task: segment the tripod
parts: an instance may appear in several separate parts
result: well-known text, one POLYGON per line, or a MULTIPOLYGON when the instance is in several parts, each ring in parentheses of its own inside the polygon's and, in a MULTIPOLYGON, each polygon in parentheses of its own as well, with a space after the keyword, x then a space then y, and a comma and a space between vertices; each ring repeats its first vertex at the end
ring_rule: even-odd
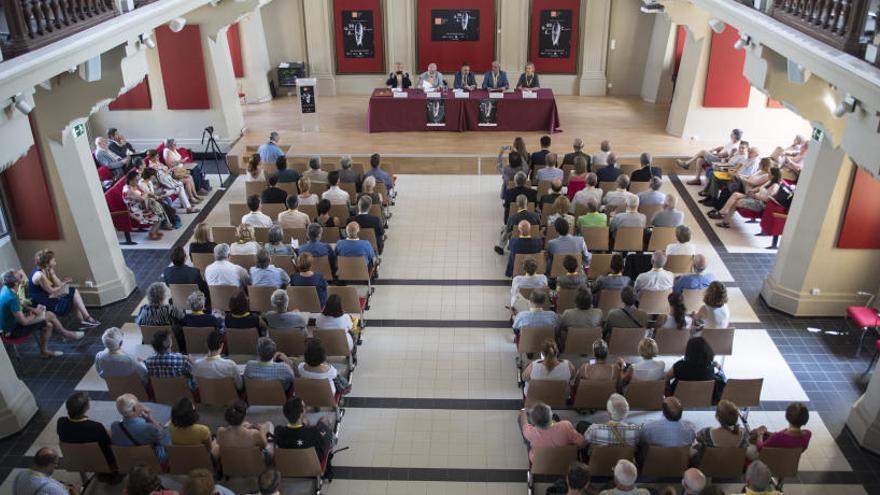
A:
MULTIPOLYGON (((229 172, 228 163, 225 156, 221 151, 214 137, 214 130, 213 126, 209 126, 204 129, 201 142, 205 145, 203 156, 205 156, 205 163, 209 160, 207 157, 210 153, 211 158, 210 159, 214 164, 216 173, 218 176, 219 190, 224 190, 220 167, 221 160, 226 167, 227 172, 229 172), (207 136, 207 143, 204 141, 207 136)), ((207 164, 204 169, 207 174, 207 164)))

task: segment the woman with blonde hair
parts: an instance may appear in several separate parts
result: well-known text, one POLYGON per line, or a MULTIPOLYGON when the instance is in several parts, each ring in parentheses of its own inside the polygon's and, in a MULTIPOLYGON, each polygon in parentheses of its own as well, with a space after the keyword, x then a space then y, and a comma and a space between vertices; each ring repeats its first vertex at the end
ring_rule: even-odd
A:
POLYGON ((713 428, 708 426, 696 432, 696 440, 693 448, 695 452, 693 459, 698 465, 706 448, 726 447, 743 448, 750 448, 749 433, 743 428, 739 426, 740 413, 735 403, 728 400, 720 400, 717 405, 715 416, 718 426, 713 428))
POLYGON ((299 200, 299 205, 317 205, 320 199, 318 195, 311 193, 310 189, 311 187, 311 180, 307 177, 301 177, 298 182, 298 188, 300 192, 298 196, 299 200))
POLYGON ((532 361, 522 373, 522 379, 525 384, 525 393, 528 394, 529 383, 531 379, 548 380, 555 380, 564 381, 569 384, 574 375, 576 370, 573 364, 567 360, 559 359, 559 350, 556 344, 551 338, 543 342, 540 360, 532 361))
POLYGON ((564 195, 559 195, 552 204, 551 209, 552 213, 547 217, 547 225, 553 224, 557 218, 564 218, 573 231, 574 230, 575 222, 575 217, 569 213, 571 206, 570 200, 564 195))
POLYGON ((39 250, 35 255, 36 267, 30 274, 28 292, 34 306, 42 305, 49 311, 58 316, 63 316, 73 309, 76 318, 82 327, 94 327, 100 325, 99 321, 92 317, 86 307, 78 290, 71 286, 72 278, 61 278, 56 271, 57 264, 55 253, 50 250, 39 250))
POLYGON ((383 225, 387 225, 386 216, 390 216, 390 213, 386 214, 385 208, 383 204, 383 198, 381 194, 375 191, 376 183, 375 177, 371 176, 365 178, 362 184, 362 192, 358 193, 357 200, 359 201, 361 197, 366 196, 370 197, 373 205, 380 205, 380 219, 383 225))
POLYGON ((230 247, 230 254, 234 255, 245 254, 251 254, 256 255, 260 245, 255 240, 255 232, 252 226, 245 224, 241 224, 236 229, 237 242, 233 243, 230 247))
POLYGON ((648 381, 665 380, 665 361, 653 359, 659 354, 659 348, 657 343, 653 338, 647 337, 643 337, 639 343, 638 350, 641 361, 630 364, 625 370, 622 377, 623 384, 633 381, 648 381))
POLYGON ((213 241, 211 228, 208 224, 203 222, 196 226, 192 240, 189 246, 189 251, 191 260, 193 253, 204 253, 213 254, 214 248, 217 244, 213 241))
MULTIPOLYGON (((528 152, 524 139, 521 137, 515 137, 513 144, 513 150, 519 154, 521 161, 522 167, 528 172, 531 166, 531 153, 528 152)), ((511 164, 512 168, 515 164, 511 164)))

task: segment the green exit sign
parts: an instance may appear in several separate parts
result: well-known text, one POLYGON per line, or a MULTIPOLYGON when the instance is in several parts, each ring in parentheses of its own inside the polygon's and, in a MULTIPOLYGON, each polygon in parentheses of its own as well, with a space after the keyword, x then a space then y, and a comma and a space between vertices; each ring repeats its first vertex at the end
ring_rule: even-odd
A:
POLYGON ((812 140, 816 142, 822 142, 823 132, 822 130, 818 128, 814 128, 813 131, 812 136, 812 140))
POLYGON ((73 131, 74 137, 78 138, 84 135, 85 135, 86 131, 84 124, 76 124, 73 129, 73 131))

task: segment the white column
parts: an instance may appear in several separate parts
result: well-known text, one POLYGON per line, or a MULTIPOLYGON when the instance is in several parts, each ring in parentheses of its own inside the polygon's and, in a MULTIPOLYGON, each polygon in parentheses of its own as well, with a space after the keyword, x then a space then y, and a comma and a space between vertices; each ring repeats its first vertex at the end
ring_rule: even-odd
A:
POLYGON ((705 81, 706 70, 708 65, 709 49, 712 37, 707 35, 708 26, 699 24, 693 26, 689 25, 685 31, 687 33, 667 123, 666 131, 670 134, 681 137, 685 135, 688 116, 692 106, 697 105, 694 101, 702 92, 701 88, 705 81), (701 31, 696 34, 694 30, 701 31))
POLYGON ((243 62, 244 76, 241 81, 242 90, 245 94, 246 103, 259 103, 271 100, 271 95, 268 83, 271 67, 261 12, 261 8, 239 21, 239 28, 243 62))
POLYGON ((201 31, 202 43, 211 109, 203 112, 206 120, 203 125, 213 125, 219 141, 225 143, 232 143, 241 135, 244 128, 244 123, 241 105, 238 95, 238 90, 231 61, 227 36, 228 26, 220 29, 218 34, 214 36, 210 29, 204 27, 201 31))
POLYGON ((331 96, 336 94, 336 85, 334 71, 334 50, 335 43, 333 33, 333 16, 331 2, 324 0, 303 0, 306 23, 306 43, 308 52, 309 70, 309 76, 317 79, 317 90, 319 95, 331 96))
POLYGON ((0 438, 4 438, 22 430, 39 409, 31 392, 23 382, 18 378, 5 349, 0 347, 0 376, 4 377, 0 382, 0 438))
POLYGON ((393 0, 393 5, 383 11, 383 28, 386 33, 386 70, 390 73, 395 62, 402 62, 413 78, 419 73, 420 68, 416 67, 416 27, 415 0, 393 0))
POLYGON ((675 37, 676 27, 666 15, 654 15, 654 22, 641 93, 642 99, 652 103, 667 103, 671 100, 673 87, 672 80, 672 74, 674 67, 675 37))
MULTIPOLYGON (((507 73, 509 82, 514 85, 528 58, 528 42, 530 30, 530 2, 526 0, 501 0, 499 7, 499 14, 497 42, 497 57, 502 67, 507 73)), ((481 79, 477 83, 482 84, 481 79)))
POLYGON ((606 71, 607 53, 607 46, 609 30, 611 7, 611 0, 588 0, 585 11, 585 21, 582 32, 580 77, 578 81, 578 94, 582 96, 605 96, 607 87, 606 71))

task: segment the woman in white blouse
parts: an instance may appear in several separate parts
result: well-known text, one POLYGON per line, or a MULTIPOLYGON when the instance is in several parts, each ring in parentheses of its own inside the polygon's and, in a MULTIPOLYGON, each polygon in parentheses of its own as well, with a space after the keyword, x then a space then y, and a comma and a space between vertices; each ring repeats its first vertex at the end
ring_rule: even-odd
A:
POLYGON ((254 228, 252 226, 245 224, 241 224, 236 229, 236 236, 238 240, 230 245, 230 254, 235 255, 249 254, 256 255, 260 247, 260 246, 255 240, 254 228))
POLYGON ((527 258, 523 263, 524 275, 519 275, 513 278, 511 289, 511 296, 510 307, 514 315, 519 312, 527 310, 529 304, 526 298, 522 296, 520 289, 544 289, 548 288, 548 280, 545 274, 536 274, 537 268, 537 263, 535 259, 531 258, 527 258))
POLYGON ((695 246, 691 242, 692 233, 690 228, 685 225, 680 225, 675 228, 675 235, 677 242, 675 243, 668 244, 666 248, 666 255, 688 255, 692 256, 696 254, 695 246))
POLYGON ((298 182, 298 186, 300 193, 298 196, 299 201, 299 205, 317 205, 320 199, 318 195, 311 193, 310 189, 311 185, 311 180, 307 177, 301 177, 298 182))
POLYGON ((248 164, 247 173, 245 178, 246 182, 255 182, 259 181, 261 182, 266 180, 264 172, 261 165, 261 160, 260 155, 256 153, 252 155, 248 164))
POLYGON ((571 382, 576 370, 573 364, 567 360, 560 360, 558 347, 553 340, 548 339, 542 346, 542 359, 531 362, 522 373, 522 379, 525 383, 525 393, 528 394, 529 383, 531 379, 565 381, 567 384, 571 382))
POLYGON ((702 328, 717 329, 729 328, 730 318, 726 288, 721 282, 715 281, 709 284, 704 294, 703 304, 699 310, 695 314, 696 321, 694 326, 698 325, 702 328))
POLYGON ((310 379, 324 379, 328 380, 332 394, 336 394, 335 380, 338 374, 337 369, 327 362, 326 351, 320 339, 309 339, 306 343, 306 347, 304 353, 304 361, 297 366, 296 373, 299 377, 310 379))
POLYGON ((343 311, 341 297, 337 294, 331 294, 328 297, 323 310, 316 318, 316 327, 320 329, 344 329, 349 349, 353 351, 353 341, 352 337, 353 323, 352 318, 343 311))
POLYGON ((666 362, 654 359, 659 352, 658 345, 654 339, 646 337, 641 339, 638 350, 641 360, 631 364, 625 369, 622 378, 622 383, 628 383, 632 381, 652 381, 665 379, 665 370, 666 362))

